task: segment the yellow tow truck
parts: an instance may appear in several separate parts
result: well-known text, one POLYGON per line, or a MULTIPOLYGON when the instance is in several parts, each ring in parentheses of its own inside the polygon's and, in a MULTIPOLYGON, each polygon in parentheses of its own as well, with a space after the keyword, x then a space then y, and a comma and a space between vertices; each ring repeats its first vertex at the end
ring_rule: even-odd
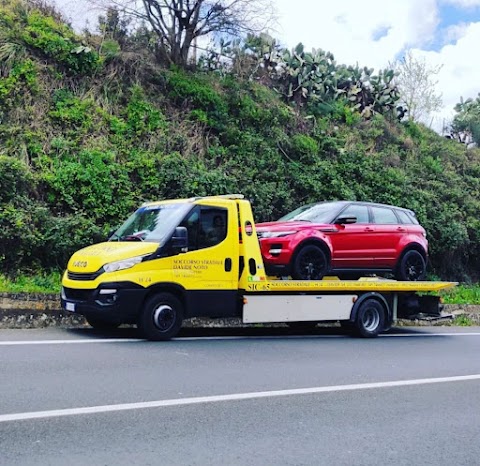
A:
POLYGON ((61 302, 63 310, 84 316, 92 327, 102 329, 114 328, 122 324, 136 324, 143 337, 152 340, 166 340, 175 336, 181 328, 183 320, 194 317, 224 318, 239 317, 246 323, 311 323, 337 321, 361 337, 374 337, 391 327, 398 317, 409 318, 418 314, 440 315, 438 292, 456 286, 454 282, 407 282, 368 277, 357 280, 340 280, 334 276, 318 281, 275 279, 266 276, 255 227, 251 205, 241 194, 215 196, 161 201, 144 204, 105 242, 87 247, 72 254, 62 280, 61 302))

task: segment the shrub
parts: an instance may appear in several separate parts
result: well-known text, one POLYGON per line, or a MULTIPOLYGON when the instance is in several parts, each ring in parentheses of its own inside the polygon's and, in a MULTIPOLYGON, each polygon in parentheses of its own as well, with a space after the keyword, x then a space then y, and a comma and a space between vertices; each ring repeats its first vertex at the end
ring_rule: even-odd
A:
POLYGON ((81 128, 90 129, 92 122, 92 116, 93 102, 90 100, 82 100, 75 96, 74 96, 72 92, 66 89, 58 89, 53 96, 53 104, 54 108, 49 112, 49 116, 67 128, 79 129, 81 128))
POLYGON ((12 202, 17 198, 22 198, 28 196, 32 187, 33 178, 27 166, 20 161, 12 157, 0 155, 0 205, 12 202))
POLYGON ((53 159, 51 169, 43 174, 48 203, 54 207, 58 213, 82 213, 95 221, 109 222, 113 219, 125 216, 132 208, 132 188, 126 169, 116 162, 114 154, 93 149, 80 151, 77 157, 69 154, 53 159))
POLYGON ((28 15, 26 19, 26 23, 20 34, 21 38, 26 44, 47 57, 62 65, 70 74, 90 74, 97 69, 99 63, 99 55, 90 47, 83 44, 79 41, 71 29, 66 25, 57 23, 52 17, 46 16, 39 11, 33 10, 28 15))
POLYGON ((169 71, 166 76, 168 95, 177 106, 201 110, 205 111, 208 116, 208 124, 218 129, 224 125, 228 114, 228 107, 223 97, 215 90, 211 84, 204 79, 194 75, 189 75, 180 71, 169 71))
POLYGON ((33 61, 28 59, 20 63, 14 64, 6 77, 0 80, 0 103, 5 107, 11 107, 15 102, 18 97, 22 94, 22 90, 27 89, 34 92, 38 91, 37 84, 37 69, 33 61))

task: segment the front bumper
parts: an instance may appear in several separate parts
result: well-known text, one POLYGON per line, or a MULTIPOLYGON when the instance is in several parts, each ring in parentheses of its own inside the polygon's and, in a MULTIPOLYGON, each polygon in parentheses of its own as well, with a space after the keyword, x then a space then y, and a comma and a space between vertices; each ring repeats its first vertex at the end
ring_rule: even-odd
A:
POLYGON ((133 283, 115 283, 104 283, 96 289, 82 289, 62 287, 61 298, 61 305, 63 310, 90 318, 95 319, 100 319, 106 322, 122 324, 136 323, 137 317, 142 307, 147 292, 145 288, 133 283))

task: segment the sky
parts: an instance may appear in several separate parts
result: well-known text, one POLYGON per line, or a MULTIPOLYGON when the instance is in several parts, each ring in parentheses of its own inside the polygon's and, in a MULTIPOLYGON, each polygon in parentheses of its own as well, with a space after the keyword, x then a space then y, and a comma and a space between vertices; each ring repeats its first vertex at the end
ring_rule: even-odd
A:
POLYGON ((307 49, 318 48, 332 52, 337 62, 349 65, 367 66, 377 70, 402 57, 406 50, 411 50, 414 57, 425 60, 428 67, 441 66, 440 72, 435 76, 437 93, 442 94, 443 108, 426 122, 438 131, 453 118, 455 105, 463 98, 476 97, 480 91, 480 61, 477 57, 477 51, 480 44, 480 0, 344 0, 340 2, 319 0, 274 0, 279 16, 278 36, 286 46, 292 47, 301 41, 307 49))
MULTIPOLYGON (((367 66, 379 70, 403 56, 406 50, 411 50, 414 57, 425 60, 428 66, 441 66, 440 72, 435 76, 437 93, 442 94, 443 106, 427 123, 440 132, 443 126, 452 120, 454 113, 453 107, 463 98, 476 97, 480 91, 480 62, 477 53, 480 42, 480 0, 344 0, 340 1, 312 0, 272 0, 277 10, 278 21, 273 34, 285 46, 290 48, 302 42, 307 50, 314 48, 332 52, 338 64, 367 66)), ((89 16, 94 24, 99 12, 93 13, 86 0, 55 0, 74 26, 84 25, 89 16)))

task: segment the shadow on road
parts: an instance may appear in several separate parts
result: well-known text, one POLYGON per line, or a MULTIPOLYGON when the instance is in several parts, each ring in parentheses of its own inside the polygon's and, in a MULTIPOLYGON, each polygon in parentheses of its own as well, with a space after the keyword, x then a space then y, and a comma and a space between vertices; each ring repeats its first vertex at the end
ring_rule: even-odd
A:
MULTIPOLYGON (((296 329, 283 326, 281 327, 249 327, 245 328, 241 327, 208 327, 182 328, 176 338, 189 337, 231 337, 254 336, 262 337, 279 336, 339 336, 352 337, 349 331, 338 326, 319 326, 312 328, 296 329)), ((78 337, 86 337, 94 339, 102 339, 109 338, 124 339, 141 338, 134 326, 125 326, 114 330, 107 331, 103 331, 90 328, 74 328, 66 329, 67 332, 78 337)), ((398 327, 392 329, 385 333, 391 335, 428 335, 430 332, 416 328, 398 327)))

